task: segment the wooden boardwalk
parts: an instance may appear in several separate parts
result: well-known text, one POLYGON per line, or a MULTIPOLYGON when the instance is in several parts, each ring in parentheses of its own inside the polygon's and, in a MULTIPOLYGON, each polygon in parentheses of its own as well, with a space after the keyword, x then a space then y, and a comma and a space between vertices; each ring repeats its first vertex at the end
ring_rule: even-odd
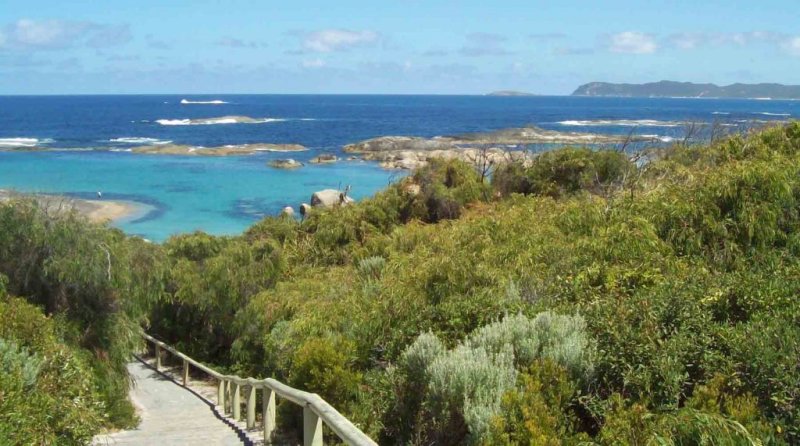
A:
POLYGON ((208 395, 214 394, 215 388, 206 389, 196 385, 188 388, 178 385, 169 377, 156 371, 153 367, 138 360, 128 364, 128 370, 133 380, 133 384, 130 394, 132 400, 139 410, 141 422, 137 429, 96 436, 93 445, 166 445, 219 445, 228 446, 252 444, 239 427, 234 425, 230 420, 221 418, 215 409, 213 402, 208 399, 208 395))

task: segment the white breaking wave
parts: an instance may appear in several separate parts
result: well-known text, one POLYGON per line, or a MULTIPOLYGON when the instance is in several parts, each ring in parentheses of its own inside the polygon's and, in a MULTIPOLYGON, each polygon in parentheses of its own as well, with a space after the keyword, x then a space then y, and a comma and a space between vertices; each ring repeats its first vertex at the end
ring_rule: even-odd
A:
POLYGON ((46 144, 54 142, 49 138, 41 140, 36 138, 23 138, 20 137, 16 138, 0 138, 0 147, 34 147, 40 144, 46 144))
POLYGON ((557 122, 558 124, 566 126, 617 126, 636 127, 640 126, 645 127, 676 127, 682 125, 682 123, 676 122, 662 121, 644 119, 640 120, 569 120, 557 122))
POLYGON ((662 142, 668 143, 672 142, 676 139, 674 137, 657 135, 641 135, 641 137, 645 138, 649 138, 656 139, 662 142))
POLYGON ((161 140, 155 138, 143 137, 122 137, 118 138, 113 138, 108 141, 113 143, 136 144, 140 144, 144 145, 146 144, 159 145, 168 144, 173 141, 161 140))
POLYGON ((753 114, 757 114, 767 116, 779 116, 783 117, 790 116, 792 115, 789 113, 781 113, 763 112, 757 112, 753 114))
POLYGON ((130 152, 133 150, 130 148, 113 148, 109 150, 112 152, 130 152))
POLYGON ((729 112, 724 112, 716 111, 711 113, 711 114, 716 115, 730 115, 730 113, 729 112))
POLYGON ((285 119, 271 118, 262 118, 258 119, 250 118, 245 119, 240 117, 222 117, 220 118, 194 119, 161 119, 154 121, 161 125, 168 126, 206 125, 227 124, 254 124, 286 121, 285 119))
POLYGON ((193 101, 185 99, 181 99, 180 103, 185 105, 190 104, 196 104, 217 105, 228 104, 228 102, 220 100, 202 101, 193 101))

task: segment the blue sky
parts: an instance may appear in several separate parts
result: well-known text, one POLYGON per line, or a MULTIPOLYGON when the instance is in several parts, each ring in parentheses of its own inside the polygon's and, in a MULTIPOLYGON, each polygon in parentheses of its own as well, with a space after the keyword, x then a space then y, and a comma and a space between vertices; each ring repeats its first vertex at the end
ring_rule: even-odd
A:
POLYGON ((0 12, 0 94, 157 93, 396 93, 479 94, 504 88, 544 94, 568 94, 578 85, 591 81, 644 82, 664 79, 725 84, 736 82, 775 82, 800 84, 800 27, 795 0, 729 1, 595 1, 469 0, 457 1, 419 0, 254 1, 112 0, 89 2, 55 0, 4 0, 0 12))

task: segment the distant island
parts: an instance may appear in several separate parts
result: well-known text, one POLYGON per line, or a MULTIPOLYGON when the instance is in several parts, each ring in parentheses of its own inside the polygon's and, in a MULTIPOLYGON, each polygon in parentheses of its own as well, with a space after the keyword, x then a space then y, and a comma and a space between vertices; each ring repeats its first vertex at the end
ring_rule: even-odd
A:
POLYGON ((496 91, 486 94, 486 96, 536 96, 536 94, 526 92, 510 90, 499 90, 501 91, 496 91))
POLYGON ((738 98, 761 99, 800 99, 800 86, 778 84, 774 83, 746 84, 738 83, 726 86, 719 86, 711 83, 701 84, 687 82, 662 81, 653 83, 635 84, 595 82, 582 85, 573 92, 573 96, 640 97, 681 97, 704 98, 738 98))

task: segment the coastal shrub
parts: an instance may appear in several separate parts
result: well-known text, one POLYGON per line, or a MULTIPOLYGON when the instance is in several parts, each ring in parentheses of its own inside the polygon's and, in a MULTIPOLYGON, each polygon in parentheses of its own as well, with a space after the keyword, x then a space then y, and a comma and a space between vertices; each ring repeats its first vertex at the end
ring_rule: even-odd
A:
POLYGON ((499 415, 503 395, 514 388, 519 370, 526 369, 539 361, 550 361, 582 380, 591 375, 591 344, 587 337, 583 320, 578 316, 562 316, 544 312, 531 319, 521 315, 511 316, 478 329, 452 350, 446 351, 441 341, 431 333, 422 334, 404 351, 397 369, 403 378, 396 389, 404 405, 394 407, 400 426, 417 426, 416 436, 438 443, 459 444, 466 440, 475 444, 486 441, 490 433, 493 418, 499 415))
POLYGON ((483 349, 498 355, 507 346, 511 346, 516 368, 521 369, 531 366, 537 359, 544 358, 562 365, 571 373, 573 378, 588 379, 592 373, 592 344, 586 333, 586 324, 581 316, 565 316, 544 312, 531 319, 523 315, 507 316, 501 321, 482 327, 468 337, 465 343, 472 349, 483 349))
POLYGON ((369 281, 370 280, 375 280, 379 279, 382 271, 385 266, 386 262, 384 258, 379 256, 370 256, 359 261, 357 269, 362 279, 369 281))
POLYGON ((513 354, 510 347, 496 354, 488 352, 482 348, 474 349, 462 345, 447 354, 434 359, 428 367, 429 379, 425 403, 432 416, 431 424, 438 444, 460 444, 465 437, 475 444, 487 434, 490 419, 499 409, 500 397, 515 384, 516 372, 513 365, 513 354))
POLYGON ((109 421, 116 425, 128 425, 135 420, 134 411, 127 398, 128 386, 126 364, 132 351, 139 343, 139 323, 143 322, 153 304, 163 297, 164 281, 163 254, 158 247, 134 237, 126 237, 121 231, 90 223, 76 213, 57 210, 32 200, 18 200, 0 205, 0 272, 8 278, 7 291, 43 308, 46 314, 58 318, 65 342, 92 352, 91 369, 96 377, 96 390, 104 402, 109 421))
POLYGON ((648 411, 646 407, 640 404, 627 404, 621 395, 615 394, 608 400, 610 408, 607 413, 603 428, 597 437, 599 444, 604 445, 631 444, 690 445, 719 445, 732 446, 745 445, 756 446, 764 444, 785 444, 770 435, 760 438, 752 434, 740 423, 721 414, 705 412, 688 407, 665 413, 655 413, 648 411))
POLYGON ((517 386, 503 395, 499 413, 491 418, 490 431, 482 443, 486 445, 538 445, 555 446, 586 443, 589 439, 588 435, 575 433, 575 425, 578 418, 572 410, 580 390, 571 379, 566 369, 553 361, 545 359, 532 364, 530 368, 519 374, 517 386))
POLYGON ((354 395, 361 379, 360 374, 352 370, 352 362, 353 346, 344 339, 313 338, 307 341, 296 350, 292 359, 292 367, 288 378, 289 384, 307 391, 317 393, 332 405, 341 407, 350 402, 354 395))
POLYGON ((420 193, 414 198, 424 204, 425 214, 418 217, 427 222, 434 223, 441 220, 456 219, 461 215, 462 209, 465 205, 482 200, 488 200, 491 195, 489 185, 484 183, 474 166, 459 160, 452 160, 432 159, 428 165, 416 171, 413 176, 413 183, 420 186, 420 193))
POLYGON ((626 153, 610 150, 601 150, 595 151, 588 148, 578 148, 568 147, 541 153, 535 157, 528 167, 524 167, 519 163, 512 163, 498 169, 494 174, 493 183, 498 191, 504 195, 515 193, 532 194, 559 197, 575 193, 583 190, 594 193, 604 193, 605 189, 615 183, 620 183, 637 168, 629 161, 626 153))
POLYGON ((105 422, 106 409, 97 391, 97 385, 89 360, 90 354, 69 346, 59 335, 58 323, 44 315, 40 309, 19 298, 14 298, 1 294, 0 299, 0 342, 0 444, 60 444, 77 445, 86 444, 105 422))
POLYGON ((172 237, 164 245, 171 259, 171 270, 169 287, 171 298, 160 303, 152 318, 152 331, 176 344, 191 354, 209 361, 219 361, 226 358, 238 334, 236 320, 237 314, 260 290, 272 288, 283 268, 282 251, 276 240, 268 238, 249 241, 239 238, 214 237, 198 231, 198 233, 172 237))

